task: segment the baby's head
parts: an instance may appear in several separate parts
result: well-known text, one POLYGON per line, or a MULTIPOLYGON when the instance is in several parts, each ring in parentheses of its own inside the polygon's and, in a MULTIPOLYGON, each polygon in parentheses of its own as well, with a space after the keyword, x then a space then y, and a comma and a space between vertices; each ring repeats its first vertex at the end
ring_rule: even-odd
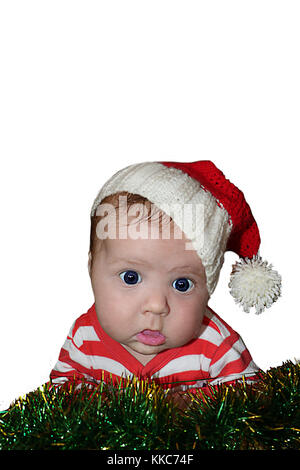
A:
POLYGON ((97 315, 100 323, 105 332, 124 347, 141 362, 145 364, 158 353, 166 349, 180 347, 199 336, 201 324, 209 296, 207 288, 205 271, 200 259, 194 249, 186 249, 189 241, 173 220, 144 197, 122 192, 106 197, 98 207, 95 214, 92 218, 90 244, 89 267, 97 315))
POLYGON ((231 293, 247 312, 254 305, 258 314, 280 296, 280 276, 264 263, 258 255, 260 240, 258 228, 242 192, 235 186, 209 160, 190 163, 166 162, 149 162, 132 165, 121 170, 110 178, 97 195, 91 210, 91 227, 89 267, 98 318, 104 331, 122 345, 142 362, 147 363, 154 355, 166 349, 182 346, 198 336, 208 300, 216 287, 226 250, 235 251, 242 259, 234 267, 230 283, 231 293))

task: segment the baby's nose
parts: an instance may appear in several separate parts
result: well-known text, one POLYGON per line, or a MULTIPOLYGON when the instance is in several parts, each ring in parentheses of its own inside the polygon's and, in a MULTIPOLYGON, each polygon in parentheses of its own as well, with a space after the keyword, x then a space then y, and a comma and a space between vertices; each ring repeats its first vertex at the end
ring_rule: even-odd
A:
POLYGON ((151 293, 146 300, 144 306, 144 312, 150 312, 154 314, 165 315, 169 313, 170 309, 168 303, 167 298, 164 292, 158 290, 151 293))

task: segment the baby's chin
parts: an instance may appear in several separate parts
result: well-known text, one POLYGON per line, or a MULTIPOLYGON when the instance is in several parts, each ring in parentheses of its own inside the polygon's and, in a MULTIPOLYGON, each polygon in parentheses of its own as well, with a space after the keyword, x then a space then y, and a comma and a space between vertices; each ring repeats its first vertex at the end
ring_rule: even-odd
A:
POLYGON ((136 344, 132 344, 130 345, 121 343, 122 346, 132 355, 139 361, 144 365, 146 364, 153 358, 158 354, 163 351, 169 349, 169 347, 165 344, 157 346, 153 346, 141 344, 140 343, 136 344))
POLYGON ((139 355, 148 357, 150 356, 154 356, 166 350, 172 349, 181 347, 188 342, 177 342, 179 343, 172 342, 172 344, 167 341, 165 343, 158 345, 152 345, 144 344, 138 341, 135 341, 131 343, 126 345, 121 343, 126 350, 136 357, 139 355))
POLYGON ((158 354, 158 353, 170 348, 170 347, 165 344, 157 345, 148 345, 140 343, 137 342, 137 344, 127 345, 127 349, 130 351, 133 351, 139 354, 149 355, 158 354))

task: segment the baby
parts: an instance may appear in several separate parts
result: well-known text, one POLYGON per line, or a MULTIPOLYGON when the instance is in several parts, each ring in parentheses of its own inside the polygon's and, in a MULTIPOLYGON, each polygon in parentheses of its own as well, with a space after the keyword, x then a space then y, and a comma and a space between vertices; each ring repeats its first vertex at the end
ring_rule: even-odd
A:
POLYGON ((241 259, 233 268, 230 284, 232 296, 247 311, 254 306, 258 314, 280 296, 280 275, 259 258, 258 251, 260 241, 258 228, 242 192, 234 186, 210 160, 189 163, 169 162, 149 162, 132 165, 119 171, 102 188, 95 199, 91 212, 91 231, 88 267, 95 301, 91 308, 74 322, 60 353, 59 358, 50 375, 51 382, 56 386, 75 379, 79 385, 83 378, 88 384, 98 384, 101 380, 115 385, 127 378, 150 379, 173 392, 208 391, 208 385, 227 384, 243 379, 250 383, 258 379, 258 369, 240 336, 208 306, 208 301, 216 286, 226 250, 235 251, 241 259))

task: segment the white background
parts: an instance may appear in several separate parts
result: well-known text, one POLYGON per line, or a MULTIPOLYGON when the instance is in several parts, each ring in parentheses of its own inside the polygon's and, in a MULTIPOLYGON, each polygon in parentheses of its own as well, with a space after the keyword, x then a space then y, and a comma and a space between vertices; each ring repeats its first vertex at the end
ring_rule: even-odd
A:
POLYGON ((93 295, 87 269, 90 209, 97 192, 109 177, 121 168, 137 162, 175 160, 185 162, 209 158, 243 191, 251 207, 261 233, 261 253, 283 277, 282 298, 260 316, 245 313, 234 303, 227 286, 232 264, 239 258, 233 253, 227 253, 219 284, 209 305, 241 334, 257 364, 265 370, 300 358, 299 271, 299 179, 300 69, 299 60, 300 38, 300 10, 298 1, 193 1, 139 0, 79 1, 53 0, 21 1, 7 0, 0 3, 0 75, 1 235, 0 402, 3 409, 15 398, 31 391, 47 381, 72 322, 93 304, 93 295))

